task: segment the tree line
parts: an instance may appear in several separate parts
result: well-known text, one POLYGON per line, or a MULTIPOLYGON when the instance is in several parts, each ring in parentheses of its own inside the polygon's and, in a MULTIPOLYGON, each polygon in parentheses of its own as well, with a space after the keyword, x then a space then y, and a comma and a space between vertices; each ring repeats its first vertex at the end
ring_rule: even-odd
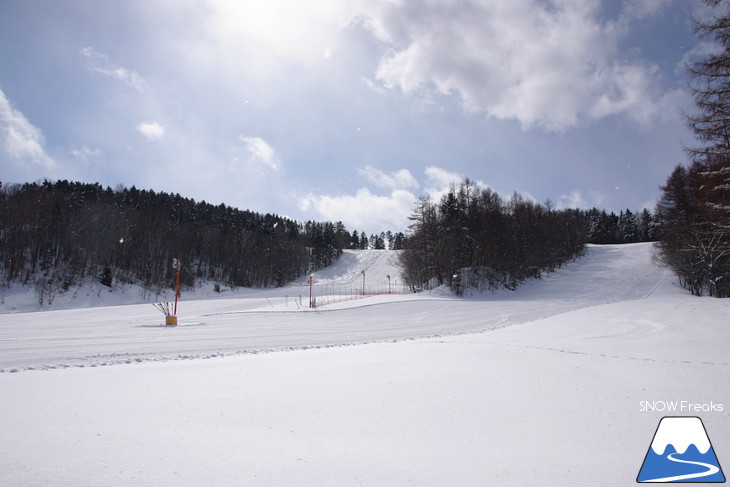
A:
POLYGON ((633 212, 629 209, 620 211, 618 215, 613 212, 608 213, 604 210, 593 208, 586 213, 587 225, 587 242, 595 244, 619 244, 656 241, 658 223, 653 215, 648 209, 644 209, 640 212, 633 212))
POLYGON ((730 167, 727 163, 714 165, 694 161, 689 167, 677 166, 668 179, 666 185, 662 187, 663 195, 657 207, 657 218, 661 220, 658 260, 670 268, 678 275, 681 285, 697 296, 708 295, 718 297, 730 297, 730 202, 727 195, 730 191, 730 167), (721 198, 725 203, 715 203, 721 198))
POLYGON ((119 284, 140 284, 154 295, 173 286, 174 272, 170 263, 175 257, 185 264, 181 279, 183 287, 194 287, 197 279, 235 287, 281 286, 305 274, 332 264, 345 249, 405 249, 400 258, 405 280, 416 290, 431 282, 450 285, 459 293, 466 287, 514 289, 522 281, 548 271, 581 254, 585 243, 624 243, 652 239, 655 221, 649 212, 622 211, 618 215, 597 209, 556 211, 551 203, 540 205, 514 195, 508 202, 489 189, 479 190, 468 179, 436 204, 428 198, 419 199, 409 234, 388 231, 368 236, 365 232, 348 232, 343 223, 298 222, 272 214, 263 214, 193 200, 179 195, 121 186, 113 189, 96 184, 62 181, 3 186, 0 182, 0 270, 4 287, 13 281, 35 285, 41 304, 51 302, 54 296, 89 278, 109 287, 119 284))
POLYGON ((365 232, 359 233, 354 229, 351 236, 350 249, 359 250, 373 249, 378 250, 400 250, 404 249, 406 236, 403 232, 393 232, 389 230, 378 234, 372 234, 369 238, 365 232))
POLYGON ((695 30, 700 38, 713 40, 720 48, 712 53, 688 63, 687 68, 690 80, 690 89, 698 112, 687 117, 687 123, 698 139, 698 146, 686 148, 690 166, 677 165, 662 188, 662 195, 656 209, 656 217, 659 223, 660 236, 658 259, 677 274, 682 285, 695 295, 706 294, 717 297, 730 297, 730 7, 725 0, 705 0, 706 4, 720 13, 708 21, 695 21, 695 30))
POLYGON ((548 200, 544 205, 523 198, 516 192, 508 201, 489 188, 479 189, 470 179, 465 179, 458 187, 454 187, 436 203, 429 196, 419 199, 410 218, 412 222, 404 251, 400 256, 403 279, 414 289, 446 284, 459 295, 467 288, 486 290, 503 288, 514 289, 527 279, 538 278, 544 273, 553 271, 567 262, 583 255, 586 243, 605 244, 616 244, 654 241, 657 230, 655 218, 647 209, 635 213, 628 209, 617 214, 594 208, 590 210, 570 209, 556 210, 555 205, 548 200))
POLYGON ((445 284, 459 295, 468 287, 482 290, 502 288, 514 289, 526 279, 539 277, 543 272, 552 271, 567 261, 582 256, 587 238, 586 215, 580 210, 557 210, 524 199, 516 194, 508 201, 489 188, 479 189, 467 178, 458 188, 453 188, 436 203, 426 196, 419 200, 411 217, 410 234, 400 258, 403 280, 414 289, 445 284))
POLYGON ((185 265, 180 284, 191 288, 198 279, 234 286, 268 287, 284 285, 301 275, 331 265, 350 244, 351 236, 342 223, 325 223, 310 221, 303 224, 280 216, 239 210, 223 204, 217 206, 168 193, 119 187, 114 190, 100 185, 65 181, 3 186, 0 182, 0 268, 4 286, 13 281, 35 284, 42 303, 86 278, 96 279, 104 285, 112 286, 114 282, 142 284, 146 289, 158 292, 173 285, 172 259, 177 258, 185 265))

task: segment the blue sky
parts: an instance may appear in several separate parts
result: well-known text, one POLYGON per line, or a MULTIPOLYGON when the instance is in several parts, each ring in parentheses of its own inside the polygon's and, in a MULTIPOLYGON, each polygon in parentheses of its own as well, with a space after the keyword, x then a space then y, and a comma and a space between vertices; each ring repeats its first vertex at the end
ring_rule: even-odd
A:
POLYGON ((416 198, 428 194, 436 198, 465 176, 508 196, 516 191, 541 203, 549 198, 562 207, 599 207, 611 210, 652 208, 673 166, 686 160, 681 146, 694 144, 681 113, 692 110, 683 63, 711 48, 694 37, 689 18, 708 14, 699 0, 332 0, 301 2, 290 0, 131 0, 123 2, 37 0, 0 2, 0 178, 5 184, 43 179, 69 179, 174 192, 200 200, 302 219, 343 221, 349 230, 404 230, 416 198))

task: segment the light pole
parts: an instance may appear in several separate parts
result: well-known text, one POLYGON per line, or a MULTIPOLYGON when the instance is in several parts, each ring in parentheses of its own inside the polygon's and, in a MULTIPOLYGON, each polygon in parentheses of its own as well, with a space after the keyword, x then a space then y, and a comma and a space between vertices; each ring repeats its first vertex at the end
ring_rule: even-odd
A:
POLYGON ((362 295, 365 296, 365 272, 364 270, 362 271, 361 272, 363 280, 362 289, 362 295))
POLYGON ((388 294, 391 294, 391 276, 389 275, 387 275, 388 283, 388 290, 389 288, 388 294))

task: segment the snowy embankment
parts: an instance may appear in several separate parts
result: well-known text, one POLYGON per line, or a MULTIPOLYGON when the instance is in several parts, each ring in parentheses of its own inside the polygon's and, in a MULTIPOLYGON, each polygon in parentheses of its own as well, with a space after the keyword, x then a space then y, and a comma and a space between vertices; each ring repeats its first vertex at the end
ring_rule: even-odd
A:
MULTIPOLYGON (((328 305, 315 311, 296 307, 294 286, 276 295, 256 293, 227 299, 180 302, 180 327, 164 328, 151 305, 0 315, 0 369, 19 373, 0 373, 0 485, 540 485, 625 485, 633 483, 660 417, 667 412, 641 412, 640 401, 685 400, 696 404, 724 403, 724 412, 683 411, 688 415, 701 415, 722 465, 730 451, 729 399, 730 359, 728 353, 730 301, 690 297, 673 283, 673 276, 651 263, 649 244, 590 247, 585 258, 518 290, 460 299, 436 294, 386 295, 328 305), (171 360, 228 355, 214 360, 171 360), (280 349, 305 349, 279 353, 253 353, 280 349), (377 342, 366 345, 330 348, 325 346, 377 342), (135 364, 98 367, 128 361, 135 364)), ((318 278, 343 283, 361 279, 360 261, 318 278)))

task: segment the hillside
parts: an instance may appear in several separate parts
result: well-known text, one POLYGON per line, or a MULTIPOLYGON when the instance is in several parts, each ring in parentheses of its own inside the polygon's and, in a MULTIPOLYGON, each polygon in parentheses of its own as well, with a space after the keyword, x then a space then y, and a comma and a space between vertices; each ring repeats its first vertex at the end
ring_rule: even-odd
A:
POLYGON ((149 294, 159 294, 174 286, 175 274, 171 265, 174 257, 185 265, 180 281, 183 288, 192 289, 201 281, 236 287, 269 287, 287 284, 306 272, 323 268, 335 261, 350 242, 350 235, 341 223, 321 222, 298 222, 276 215, 259 213, 185 198, 179 195, 121 186, 115 189, 97 184, 47 180, 40 183, 4 186, 0 182, 0 290, 19 284, 34 288, 40 305, 52 304, 57 297, 83 285, 96 282, 109 289, 139 286, 149 294))
MULTIPOLYGON (((585 257, 519 289, 459 298, 437 291, 412 295, 381 295, 310 309, 293 303, 305 285, 280 289, 276 295, 258 291, 229 298, 181 302, 179 327, 166 329, 150 304, 143 305, 2 315, 0 337, 0 389, 9 400, 0 402, 0 482, 10 485, 65 484, 160 485, 175 479, 175 485, 295 485, 539 485, 552 486, 619 485, 633 483, 662 413, 641 410, 641 401, 677 400, 702 405, 729 403, 730 363, 727 358, 729 302, 689 296, 675 283, 672 275, 652 264, 650 244, 617 246, 589 246, 585 257)), ((721 463, 730 450, 730 430, 724 414, 702 409, 683 414, 701 415, 721 463)), ((326 271, 319 279, 348 283, 364 263, 353 254, 351 265, 326 271)), ((368 269, 375 269, 383 254, 368 269)))

